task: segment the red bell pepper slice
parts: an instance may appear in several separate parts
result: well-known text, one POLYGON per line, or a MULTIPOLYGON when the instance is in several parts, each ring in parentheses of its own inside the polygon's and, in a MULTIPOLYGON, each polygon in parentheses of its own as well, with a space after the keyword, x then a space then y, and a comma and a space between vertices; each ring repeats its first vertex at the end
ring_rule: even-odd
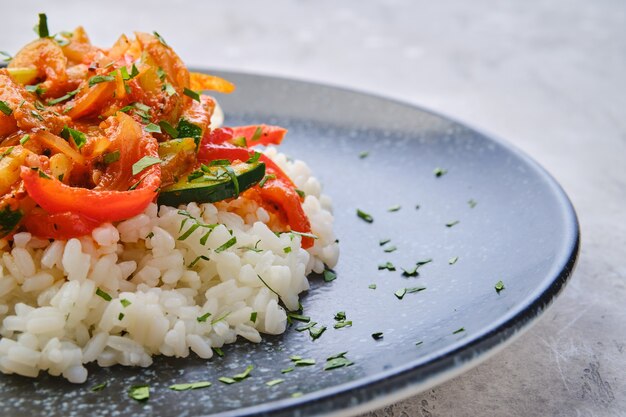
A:
POLYGON ((75 213, 67 212, 53 214, 49 214, 40 208, 36 208, 26 215, 22 223, 29 232, 38 237, 46 239, 52 239, 67 240, 74 237, 88 235, 97 227, 102 223, 75 213))
MULTIPOLYGON (((102 177, 99 185, 94 189, 68 186, 41 171, 25 167, 21 167, 21 177, 29 196, 49 214, 72 213, 98 222, 121 221, 142 213, 151 201, 156 197, 161 183, 160 164, 153 165, 132 176, 132 165, 144 156, 158 157, 158 146, 156 140, 149 135, 144 135, 141 128, 130 116, 119 112, 111 127, 113 134, 112 143, 119 148, 121 156, 119 161, 112 164, 102 177), (127 190, 131 183, 133 190, 127 190)), ((75 236, 80 236, 84 230, 77 226, 75 236)))
POLYGON ((248 146, 265 145, 271 145, 269 144, 279 145, 287 132, 287 129, 278 126, 266 125, 255 125, 231 127, 224 127, 213 129, 205 136, 205 140, 210 143, 219 144, 227 142, 237 138, 244 137, 248 146))

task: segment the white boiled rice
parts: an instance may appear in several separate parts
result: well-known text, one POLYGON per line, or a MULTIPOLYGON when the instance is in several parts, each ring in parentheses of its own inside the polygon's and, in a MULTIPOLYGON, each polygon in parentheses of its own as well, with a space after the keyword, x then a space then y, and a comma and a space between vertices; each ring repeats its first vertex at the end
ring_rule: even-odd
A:
POLYGON ((338 247, 332 230, 331 199, 321 194, 321 187, 304 162, 292 162, 272 148, 265 151, 293 180, 306 195, 303 207, 311 222, 313 232, 318 238, 312 248, 305 250, 300 247, 301 237, 294 234, 275 234, 266 225, 270 220, 268 213, 252 201, 240 199, 216 204, 191 204, 175 208, 151 204, 144 213, 116 225, 104 224, 87 236, 67 241, 50 241, 34 238, 28 233, 16 233, 12 242, 0 241, 0 371, 34 377, 42 370, 75 383, 84 383, 88 375, 84 364, 94 361, 101 365, 150 366, 153 355, 185 357, 192 352, 203 358, 211 358, 214 349, 241 338, 254 342, 261 341, 261 333, 280 334, 286 330, 286 313, 280 302, 290 309, 298 309, 298 293, 309 289, 307 276, 311 271, 322 272, 326 266, 332 267, 337 263, 338 247), (226 250, 215 251, 232 238, 237 242, 226 250), (252 312, 256 312, 256 322, 251 321, 252 312), (202 225, 217 224, 212 230, 202 225), (245 213, 244 219, 233 212, 245 213))

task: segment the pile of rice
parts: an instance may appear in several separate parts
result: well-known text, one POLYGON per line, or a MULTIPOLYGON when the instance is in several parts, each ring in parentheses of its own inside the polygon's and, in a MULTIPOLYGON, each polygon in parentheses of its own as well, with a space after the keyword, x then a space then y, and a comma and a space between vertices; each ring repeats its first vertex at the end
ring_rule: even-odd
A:
POLYGON ((94 230, 92 235, 66 241, 51 241, 34 238, 28 233, 16 233, 12 242, 0 241, 0 371, 34 377, 42 370, 75 383, 85 382, 88 374, 84 364, 95 361, 100 365, 150 366, 153 354, 186 358, 192 351, 201 358, 211 358, 213 349, 234 342, 239 337, 255 342, 261 341, 261 333, 280 334, 286 330, 286 312, 279 302, 291 310, 298 309, 298 294, 309 288, 307 273, 324 271, 324 265, 332 267, 337 263, 338 247, 332 228, 331 199, 321 194, 321 187, 303 161, 291 161, 271 148, 265 151, 293 180, 306 195, 303 207, 310 220, 313 232, 318 238, 312 248, 305 250, 300 247, 301 236, 289 233, 277 235, 267 227, 269 213, 251 200, 239 199, 217 205, 192 203, 178 208, 150 205, 144 213, 116 225, 106 224, 94 230), (235 236, 237 243, 222 252, 215 250, 235 236), (209 229, 194 224, 219 224, 201 244, 209 229), (247 213, 243 218, 228 210, 236 208, 238 213, 247 213), (191 229, 191 233, 183 240, 178 239, 191 229))

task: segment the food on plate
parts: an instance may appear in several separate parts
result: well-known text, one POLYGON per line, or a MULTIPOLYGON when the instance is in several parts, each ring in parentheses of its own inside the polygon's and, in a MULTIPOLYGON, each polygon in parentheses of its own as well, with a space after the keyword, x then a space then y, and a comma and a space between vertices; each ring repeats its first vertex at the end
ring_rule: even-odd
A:
POLYGON ((338 260, 338 245, 332 229, 331 199, 321 194, 321 186, 304 162, 290 159, 276 150, 287 130, 276 126, 260 125, 221 127, 221 111, 214 97, 201 92, 233 93, 235 85, 219 77, 190 72, 160 34, 136 33, 134 37, 121 36, 109 49, 92 45, 83 27, 54 35, 49 32, 44 14, 39 16, 38 38, 21 49, 0 73, 0 372, 36 377, 41 370, 79 384, 88 379, 85 364, 149 366, 154 355, 212 357, 213 350, 240 338, 259 343, 262 334, 280 334, 286 330, 287 312, 299 309, 298 294, 309 288, 307 274, 332 268, 338 260))

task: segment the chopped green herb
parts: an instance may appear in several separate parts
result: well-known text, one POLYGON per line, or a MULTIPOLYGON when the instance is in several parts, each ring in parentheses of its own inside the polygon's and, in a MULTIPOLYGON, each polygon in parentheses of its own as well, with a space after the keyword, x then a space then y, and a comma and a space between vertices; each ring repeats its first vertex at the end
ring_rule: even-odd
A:
POLYGON ((377 285, 375 284, 371 284, 367 287, 370 289, 371 289, 375 290, 377 287, 377 285))
POLYGON ((64 174, 63 173, 58 176, 58 180, 62 182, 64 177, 64 174))
POLYGON ((405 295, 407 292, 406 288, 401 288, 403 289, 396 290, 394 294, 397 298, 401 300, 405 295))
POLYGON ((13 212, 8 204, 2 209, 0 211, 0 237, 3 237, 12 232, 19 223, 23 216, 23 212, 18 209, 13 212))
POLYGON ((298 355, 293 355, 289 357, 291 361, 292 361, 296 362, 295 361, 303 359, 302 358, 302 357, 298 355))
POLYGON ((378 270, 384 270, 386 269, 390 271, 395 271, 396 269, 396 268, 393 263, 389 262, 387 262, 378 265, 378 270))
POLYGON ((194 224, 192 224, 183 234, 179 236, 177 240, 182 241, 186 240, 192 233, 200 227, 200 224, 196 223, 194 224))
POLYGON ((362 159, 367 158, 365 157, 369 156, 369 152, 367 151, 363 151, 359 153, 359 158, 362 159))
POLYGON ((352 362, 343 356, 338 356, 340 357, 333 357, 332 359, 328 359, 324 367, 325 372, 326 371, 349 366, 353 364, 353 362, 352 362))
POLYGON ((178 391, 182 391, 198 389, 209 387, 213 384, 212 383, 207 381, 200 381, 202 382, 186 383, 180 384, 176 384, 169 386, 170 391, 171 390, 178 391))
POLYGON ((351 327, 352 325, 352 321, 348 321, 344 320, 345 321, 340 321, 335 324, 333 328, 338 329, 346 327, 351 327))
POLYGON ((23 145, 29 141, 30 139, 30 135, 28 134, 24 135, 20 140, 20 144, 23 145))
POLYGON ((0 55, 4 56, 3 61, 4 63, 9 62, 13 59, 11 55, 8 53, 4 51, 0 51, 0 55))
POLYGON ((185 87, 183 91, 184 95, 185 95, 199 102, 200 102, 200 97, 199 93, 185 87))
POLYGON ((418 346, 424 343, 422 342, 424 341, 419 341, 414 344, 417 346, 418 346))
POLYGON ((234 145, 240 147, 247 148, 248 146, 246 137, 242 136, 234 138, 229 141, 234 145))
POLYGON ((414 287, 406 288, 406 292, 409 293, 413 293, 422 291, 426 289, 427 288, 422 286, 420 287, 414 287))
POLYGON ((340 311, 336 313, 334 317, 334 320, 338 321, 342 321, 346 319, 347 318, 346 315, 345 311, 340 311))
POLYGON ((162 89, 169 95, 167 96, 172 96, 176 94, 178 94, 177 93, 174 87, 170 83, 166 82, 163 85, 162 89))
POLYGON ((296 369, 293 367, 289 367, 287 368, 283 369, 282 368, 281 373, 284 374, 294 371, 296 369))
POLYGON ((418 203, 415 207, 416 210, 419 210, 420 209, 420 205, 418 203))
POLYGON ((290 233, 294 235, 302 236, 303 237, 307 237, 313 239, 318 239, 318 236, 315 235, 311 233, 300 232, 296 231, 292 231, 288 233, 290 233))
POLYGON ((8 116, 12 114, 13 111, 8 105, 5 101, 1 101, 0 99, 0 111, 6 115, 8 116))
POLYGON ((150 394, 150 390, 148 385, 134 385, 132 386, 131 386, 128 392, 129 397, 135 400, 140 401, 145 401, 149 399, 150 394))
POLYGON ((255 311, 251 313, 250 317, 250 321, 254 323, 256 323, 258 313, 255 311))
POLYGON ((389 212, 396 212, 400 210, 401 208, 401 206, 399 205, 395 205, 390 207, 386 210, 389 212))
POLYGON ((451 222, 446 223, 446 227, 450 228, 460 223, 460 221, 456 220, 451 222))
POLYGON ((51 179, 52 178, 48 175, 42 170, 38 170, 39 177, 47 179, 51 179))
POLYGON ((145 239, 150 239, 154 237, 154 233, 152 232, 151 232, 147 235, 146 235, 145 239))
POLYGON ((455 264, 458 261, 459 257, 457 256, 455 257, 453 257, 448 260, 448 263, 451 265, 455 264))
POLYGON ((195 258, 188 266, 189 268, 193 268, 198 262, 203 261, 208 261, 209 259, 209 257, 208 256, 200 255, 201 256, 196 256, 196 260, 195 258))
POLYGON ((235 379, 228 377, 221 377, 217 379, 224 384, 229 384, 227 385, 233 384, 237 382, 235 379))
POLYGON ((250 374, 250 372, 254 369, 254 365, 250 365, 241 373, 233 376, 233 379, 237 381, 241 381, 247 378, 250 374))
POLYGON ((153 32, 154 36, 156 37, 161 44, 167 47, 169 47, 169 46, 163 38, 158 32, 154 31, 153 32))
POLYGON ((88 84, 90 88, 97 84, 105 82, 110 82, 115 80, 115 77, 110 75, 97 75, 92 77, 88 80, 88 84))
POLYGON ((236 244, 237 240, 235 236, 232 237, 232 238, 219 247, 215 249, 215 253, 220 253, 226 250, 236 244))
POLYGON ((120 299, 120 302, 124 308, 129 307, 127 306, 131 305, 131 302, 129 300, 125 299, 120 299))
MULTIPOLYGON (((30 92, 39 96, 45 92, 45 88, 44 90, 39 84, 35 85, 26 85, 25 88, 28 92, 30 92)), ((41 111, 45 109, 41 103, 37 101, 34 104, 37 109, 41 111)))
POLYGON ((69 141, 71 138, 78 149, 80 149, 87 143, 87 139, 85 134, 77 130, 65 126, 60 133, 61 137, 69 141))
POLYGON ((106 380, 105 382, 95 385, 89 389, 91 390, 89 391, 96 392, 103 390, 108 384, 108 383, 106 380))
POLYGON ((379 340, 383 338, 383 332, 376 332, 371 335, 374 340, 379 340))
POLYGON ((470 199, 469 201, 468 199, 468 204, 470 208, 474 208, 477 204, 477 203, 474 199, 470 199))
POLYGON ((295 320, 308 323, 312 319, 308 316, 306 316, 299 314, 291 312, 286 315, 293 320, 295 320))
POLYGON ((418 261, 415 266, 415 267, 411 269, 407 269, 401 268, 403 271, 402 275, 406 277, 411 277, 419 275, 418 270, 420 267, 429 263, 432 262, 432 259, 425 259, 427 260, 418 261))
POLYGON ((163 131, 164 131, 174 139, 178 138, 179 134, 178 130, 176 129, 170 124, 167 121, 163 120, 159 122, 159 125, 163 131))
POLYGON ((306 195, 305 192, 299 189, 295 189, 296 192, 300 198, 305 198, 306 195))
POLYGON ((220 357, 224 357, 224 353, 222 349, 220 348, 212 348, 216 355, 220 357))
POLYGON ((363 220, 368 223, 372 223, 374 221, 373 217, 369 214, 359 209, 357 209, 356 212, 357 216, 363 220))
POLYGON ((379 242, 380 247, 385 245, 391 241, 391 239, 382 239, 379 242))
POLYGON ((151 133, 160 133, 162 132, 160 126, 156 124, 152 123, 150 123, 144 127, 145 131, 151 133))
POLYGON ((235 197, 236 199, 239 195, 240 189, 238 180, 237 176, 232 167, 228 166, 224 168, 226 172, 231 179, 235 193, 235 197))
POLYGON ((120 159, 120 152, 119 150, 115 150, 115 151, 107 153, 103 155, 103 162, 106 164, 110 164, 116 162, 120 159))
POLYGON ((261 154, 261 153, 255 151, 252 157, 249 158, 247 162, 249 164, 253 164, 260 160, 261 154))
POLYGON ((384 248, 384 252, 389 253, 393 252, 397 250, 397 247, 395 246, 389 246, 391 247, 384 248))
POLYGON ((231 312, 227 312, 218 318, 212 321, 211 322, 212 326, 213 325, 217 323, 222 321, 231 314, 231 312))
POLYGON ((291 252, 292 250, 292 248, 290 247, 285 247, 284 249, 283 247, 283 252, 286 253, 286 254, 291 252))
POLYGON ((204 314, 203 315, 196 318, 197 322, 206 322, 207 320, 211 315, 211 314, 212 313, 208 312, 204 314))
POLYGON ((444 175, 448 172, 446 169, 440 168, 439 167, 435 169, 434 170, 433 172, 436 177, 440 177, 444 175))
POLYGON ((33 28, 40 38, 46 38, 50 36, 48 27, 47 22, 47 17, 45 13, 39 13, 38 16, 39 16, 39 20, 37 25, 33 28))
POLYGON ((336 273, 333 271, 329 269, 325 269, 323 273, 323 278, 325 282, 330 282, 336 279, 337 277, 336 273))
POLYGON ((304 331, 309 330, 314 327, 317 323, 312 321, 306 325, 299 327, 295 329, 296 331, 300 332, 304 331))
POLYGON ((136 175, 140 173, 147 168, 154 165, 158 164, 162 162, 159 158, 148 156, 144 156, 139 160, 132 165, 132 175, 136 175))
POLYGON ((99 288, 97 288, 96 293, 96 295, 100 296, 102 298, 106 301, 111 301, 112 299, 112 297, 107 293, 99 288))
POLYGON ((45 119, 36 111, 32 110, 30 112, 31 115, 40 121, 42 121, 42 123, 45 119))
POLYGON ((262 188, 268 180, 277 178, 275 174, 267 174, 269 175, 265 175, 263 179, 259 182, 258 186, 262 188))
POLYGON ((77 89, 70 92, 69 92, 62 96, 55 99, 49 100, 46 103, 50 106, 58 104, 75 96, 79 91, 79 89, 77 89))
POLYGON ((125 314, 123 313, 119 313, 118 316, 118 320, 120 321, 124 318, 125 314))
POLYGON ((255 130, 252 137, 251 138, 251 142, 255 142, 259 140, 262 134, 262 129, 259 125, 255 130))
POLYGON ((298 398, 303 396, 304 394, 301 392, 294 392, 296 393, 292 393, 291 396, 293 398, 298 398))
POLYGON ((259 274, 257 274, 257 276, 268 289, 280 298, 280 295, 267 284, 259 274))
POLYGON ((503 281, 502 282, 501 280, 497 282, 494 287, 496 291, 499 294, 503 289, 504 291, 505 287, 503 281))
POLYGON ((284 379, 276 379, 266 382, 266 385, 270 387, 277 385, 285 381, 284 379))
POLYGON ((319 327, 313 327, 309 329, 309 333, 312 339, 315 340, 319 338, 325 331, 327 328, 326 326, 323 326, 319 327))
POLYGON ((464 327, 462 327, 458 329, 453 332, 453 334, 457 334, 465 331, 464 327))
POLYGON ((293 361, 295 366, 312 366, 316 364, 316 360, 314 359, 298 359, 293 361))

